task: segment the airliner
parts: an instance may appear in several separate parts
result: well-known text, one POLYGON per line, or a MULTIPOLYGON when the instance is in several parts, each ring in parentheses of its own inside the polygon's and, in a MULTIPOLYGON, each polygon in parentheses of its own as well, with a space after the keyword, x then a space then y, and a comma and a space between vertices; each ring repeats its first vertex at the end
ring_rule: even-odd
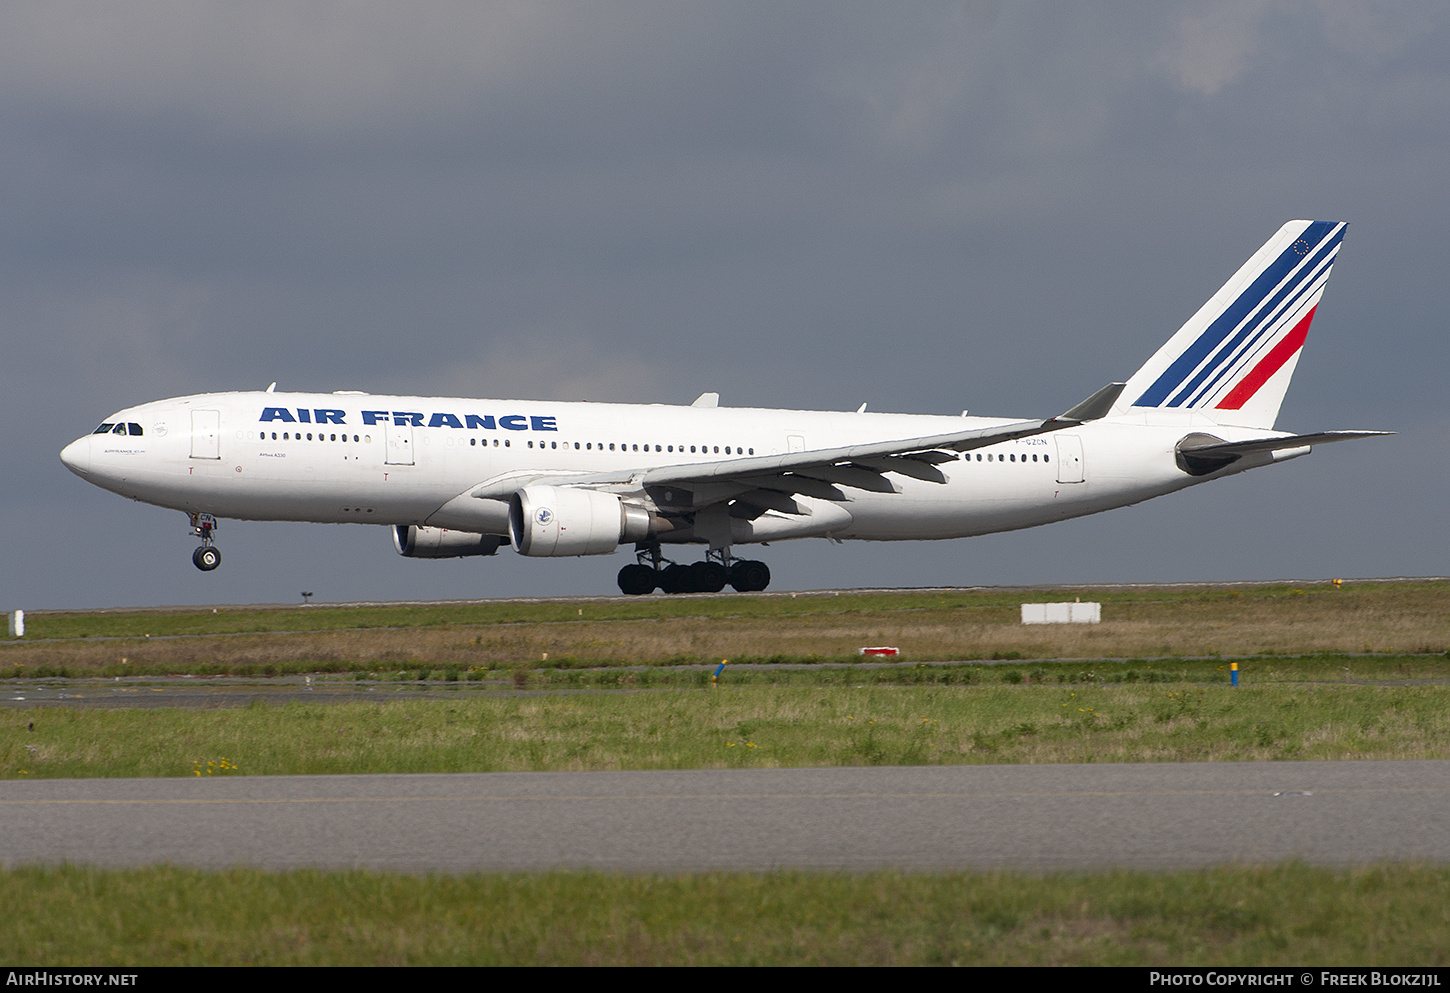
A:
POLYGON ((221 563, 214 536, 219 518, 387 525, 397 552, 416 559, 492 555, 505 544, 526 557, 571 557, 633 551, 617 580, 624 594, 764 591, 771 579, 766 562, 736 556, 737 548, 799 538, 886 541, 960 538, 1036 526, 1112 509, 1309 453, 1313 445, 1387 434, 1361 430, 1294 434, 1273 427, 1345 232, 1344 222, 1295 220, 1284 225, 1126 382, 1109 384, 1058 416, 1042 419, 823 411, 724 407, 708 392, 688 406, 396 396, 359 393, 230 392, 177 397, 120 410, 60 452, 63 463, 80 477, 122 496, 186 513, 199 539, 192 562, 205 573, 221 563))

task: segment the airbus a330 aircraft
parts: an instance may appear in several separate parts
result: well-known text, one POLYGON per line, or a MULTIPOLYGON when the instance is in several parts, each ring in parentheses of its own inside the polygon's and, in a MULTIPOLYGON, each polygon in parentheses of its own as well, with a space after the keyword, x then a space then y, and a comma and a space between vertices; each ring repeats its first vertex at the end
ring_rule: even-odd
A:
POLYGON ((506 541, 523 556, 556 557, 608 554, 632 545, 635 561, 619 571, 619 589, 628 594, 765 590, 771 578, 766 563, 733 555, 738 546, 805 537, 875 540, 944 539, 1025 528, 1115 508, 1308 453, 1312 445, 1390 432, 1337 431, 1295 435, 1272 429, 1344 234, 1345 223, 1300 220, 1283 227, 1125 383, 1111 384, 1059 416, 1044 420, 1003 418, 719 407, 716 393, 682 406, 384 396, 345 391, 328 394, 247 392, 195 395, 120 410, 60 453, 65 466, 92 483, 125 496, 187 513, 201 542, 192 559, 205 572, 221 562, 213 537, 217 518, 389 525, 398 553, 423 559, 494 554, 506 541), (670 562, 666 547, 694 545, 705 554, 692 564, 670 562))

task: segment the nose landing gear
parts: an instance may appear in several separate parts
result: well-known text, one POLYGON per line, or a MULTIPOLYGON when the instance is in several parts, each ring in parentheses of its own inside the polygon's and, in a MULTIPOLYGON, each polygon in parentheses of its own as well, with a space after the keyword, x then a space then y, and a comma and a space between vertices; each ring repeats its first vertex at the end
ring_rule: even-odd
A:
POLYGON ((189 515, 193 534, 201 539, 202 545, 194 550, 192 560, 197 569, 206 572, 214 570, 219 566, 221 559, 220 551, 213 544, 212 534, 217 528, 217 521, 213 515, 205 513, 194 513, 189 515))

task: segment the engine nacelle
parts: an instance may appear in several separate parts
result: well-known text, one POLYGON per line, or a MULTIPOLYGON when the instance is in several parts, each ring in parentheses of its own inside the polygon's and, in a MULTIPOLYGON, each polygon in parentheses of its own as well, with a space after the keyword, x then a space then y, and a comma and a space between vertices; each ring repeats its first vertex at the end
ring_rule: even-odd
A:
POLYGON ((537 557, 579 556, 611 553, 622 543, 644 540, 651 532, 651 517, 644 508, 629 505, 613 494, 587 489, 539 484, 526 487, 513 494, 510 501, 510 531, 514 548, 523 555, 537 557))
POLYGON ((392 528, 393 542, 398 552, 405 557, 433 559, 472 556, 493 556, 503 541, 502 536, 481 534, 450 529, 408 525, 396 525, 392 528))

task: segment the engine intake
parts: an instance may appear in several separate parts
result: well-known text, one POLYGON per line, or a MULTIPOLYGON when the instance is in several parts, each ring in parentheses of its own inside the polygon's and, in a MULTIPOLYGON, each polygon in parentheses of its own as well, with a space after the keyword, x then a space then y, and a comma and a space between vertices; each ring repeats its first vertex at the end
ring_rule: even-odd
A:
POLYGON ((395 525, 392 529, 395 548, 404 557, 433 559, 472 556, 493 556, 504 540, 502 536, 481 534, 457 530, 411 525, 395 525))
POLYGON ((622 543, 644 540, 652 533, 652 518, 644 508, 626 504, 615 495, 594 490, 541 484, 526 487, 513 494, 510 500, 510 534, 515 550, 524 555, 534 557, 580 556, 611 553, 622 543))

